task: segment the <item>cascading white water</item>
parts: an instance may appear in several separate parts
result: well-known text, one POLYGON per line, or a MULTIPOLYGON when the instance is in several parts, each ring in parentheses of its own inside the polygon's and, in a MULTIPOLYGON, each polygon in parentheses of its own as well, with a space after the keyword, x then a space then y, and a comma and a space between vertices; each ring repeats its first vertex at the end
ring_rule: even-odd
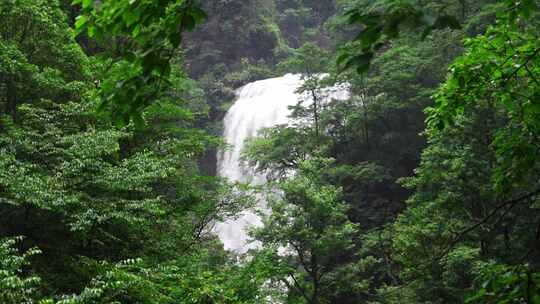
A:
MULTIPOLYGON (((288 123, 290 113, 289 106, 295 106, 302 97, 295 91, 303 84, 300 75, 288 74, 282 77, 257 81, 246 85, 236 91, 237 100, 227 113, 224 122, 224 140, 233 147, 218 153, 218 176, 227 178, 232 181, 245 182, 260 184, 265 181, 265 177, 261 175, 253 175, 253 171, 244 167, 240 160, 241 153, 244 146, 244 141, 255 134, 262 128, 288 123)), ((262 224, 260 219, 253 211, 244 211, 238 219, 216 224, 216 231, 226 249, 242 253, 246 252, 254 244, 250 245, 246 231, 249 226, 262 224)), ((348 98, 348 90, 341 87, 326 89, 326 98, 338 99, 342 100, 348 98)), ((263 205, 257 208, 265 208, 263 205)))

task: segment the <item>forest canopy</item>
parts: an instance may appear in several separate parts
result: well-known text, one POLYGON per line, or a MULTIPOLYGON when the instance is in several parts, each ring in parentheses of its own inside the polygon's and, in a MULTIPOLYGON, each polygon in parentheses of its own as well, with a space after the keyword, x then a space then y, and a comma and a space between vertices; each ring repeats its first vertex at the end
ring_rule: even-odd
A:
POLYGON ((207 304, 289 303, 294 304, 540 303, 540 2, 536 0, 110 0, 4 0, 0 2, 0 302, 8 304, 188 303, 207 304), (237 89, 255 81, 278 77, 294 72, 303 82, 295 91, 306 98, 290 108, 289 123, 256 130, 243 145, 242 162, 266 182, 261 186, 226 179, 217 169, 217 152, 232 148, 223 137, 224 117, 237 98, 237 89), (262 224, 247 232, 255 244, 246 253, 227 250, 216 232, 216 223, 237 219, 263 199, 272 211, 260 213, 262 224), (326 100, 328 88, 347 86, 347 98, 326 100))

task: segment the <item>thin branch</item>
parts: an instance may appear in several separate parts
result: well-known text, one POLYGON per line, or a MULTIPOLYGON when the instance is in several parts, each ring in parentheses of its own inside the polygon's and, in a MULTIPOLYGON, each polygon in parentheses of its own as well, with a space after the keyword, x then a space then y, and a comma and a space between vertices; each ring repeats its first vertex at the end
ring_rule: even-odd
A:
POLYGON ((311 300, 306 294, 304 291, 304 290, 299 283, 293 273, 289 273, 289 275, 292 279, 296 287, 296 288, 307 301, 309 304, 311 301, 311 300))
POLYGON ((479 227, 486 223, 502 209, 508 206, 512 207, 516 204, 523 201, 534 197, 540 194, 540 187, 539 189, 511 200, 502 203, 496 206, 489 214, 479 221, 471 226, 461 231, 457 235, 443 252, 439 255, 422 266, 427 267, 432 264, 438 261, 447 255, 462 238, 467 234, 475 230, 479 227))
POLYGON ((530 62, 536 55, 540 53, 540 48, 534 50, 534 52, 525 58, 525 62, 521 65, 520 65, 510 74, 503 80, 503 86, 505 86, 512 77, 516 76, 518 72, 530 62))
POLYGON ((297 246, 292 242, 289 244, 295 249, 298 254, 299 260, 302 265, 302 266, 310 275, 312 274, 312 270, 309 268, 305 259, 303 251, 297 246))
POLYGON ((536 196, 540 194, 540 189, 537 190, 512 200, 507 201, 502 203, 497 206, 486 216, 481 220, 475 224, 465 229, 458 234, 456 241, 457 241, 466 234, 472 231, 489 221, 492 217, 498 213, 498 211, 506 207, 507 206, 514 205, 520 202, 536 196))
POLYGON ((526 64, 525 66, 524 66, 527 72, 533 81, 538 85, 540 85, 540 82, 539 81, 530 70, 526 64))

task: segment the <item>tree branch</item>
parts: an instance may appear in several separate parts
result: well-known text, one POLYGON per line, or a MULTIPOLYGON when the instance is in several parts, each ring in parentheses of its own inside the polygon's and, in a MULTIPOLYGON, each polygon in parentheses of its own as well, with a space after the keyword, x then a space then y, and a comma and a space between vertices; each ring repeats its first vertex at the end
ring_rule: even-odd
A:
POLYGON ((516 204, 528 199, 532 198, 540 194, 540 187, 539 189, 511 200, 502 203, 496 206, 489 214, 479 221, 471 226, 465 229, 458 233, 458 234, 451 243, 445 251, 439 256, 437 260, 442 258, 447 255, 454 246, 467 234, 472 231, 473 231, 482 225, 486 223, 502 209, 510 205, 510 209, 516 204))
POLYGON ((309 304, 311 301, 311 300, 306 294, 304 291, 304 290, 299 283, 293 273, 289 273, 289 275, 292 279, 296 287, 296 288, 300 293, 307 301, 309 304))

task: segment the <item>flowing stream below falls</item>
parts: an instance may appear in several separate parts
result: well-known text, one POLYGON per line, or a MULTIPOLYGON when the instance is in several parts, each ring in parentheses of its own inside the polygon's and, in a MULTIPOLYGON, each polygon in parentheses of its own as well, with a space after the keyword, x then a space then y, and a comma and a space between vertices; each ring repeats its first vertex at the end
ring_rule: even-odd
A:
MULTIPOLYGON (((256 135, 259 129, 288 123, 291 112, 288 106, 295 106, 303 97, 295 91, 303 84, 300 75, 288 74, 281 77, 257 81, 247 84, 236 91, 237 98, 234 104, 228 111, 224 120, 224 139, 232 147, 223 151, 218 152, 217 174, 228 179, 233 182, 248 182, 256 184, 261 184, 265 182, 265 176, 247 168, 242 163, 240 159, 245 140, 256 135)), ((246 210, 236 219, 217 224, 215 230, 227 250, 243 253, 257 245, 250 243, 246 230, 251 226, 262 224, 261 219, 252 211, 246 210)), ((348 98, 349 94, 348 90, 339 86, 325 89, 326 99, 335 99, 342 100, 348 98)), ((256 208, 266 209, 262 200, 256 208)))

